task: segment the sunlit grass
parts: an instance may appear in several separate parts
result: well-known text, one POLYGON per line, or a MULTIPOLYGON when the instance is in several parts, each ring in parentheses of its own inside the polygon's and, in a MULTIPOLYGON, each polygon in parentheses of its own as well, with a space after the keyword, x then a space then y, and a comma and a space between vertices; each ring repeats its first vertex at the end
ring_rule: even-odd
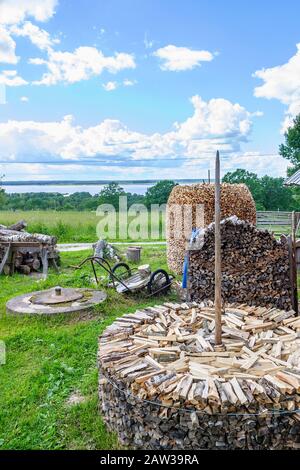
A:
MULTIPOLYGON (((50 273, 47 281, 38 282, 28 276, 0 277, 0 340, 5 340, 7 352, 6 365, 0 367, 0 449, 118 449, 116 435, 107 432, 98 410, 97 380, 98 376, 96 361, 98 336, 115 318, 129 311, 159 302, 163 302, 164 298, 148 300, 143 292, 134 297, 117 295, 113 290, 108 290, 108 299, 96 309, 91 318, 70 317, 60 316, 54 318, 16 317, 5 317, 5 304, 8 299, 26 292, 43 289, 57 285, 79 287, 85 286, 92 287, 89 267, 75 272, 69 265, 75 265, 90 252, 63 253, 61 274, 50 273), (84 398, 84 402, 73 406, 67 405, 67 400, 73 392, 79 392, 84 398)), ((143 248, 141 263, 149 263, 153 270, 159 267, 166 268, 165 249, 162 245, 143 248)), ((167 298, 173 298, 171 293, 167 298)))
MULTIPOLYGON (((99 238, 97 234, 97 225, 100 221, 100 217, 96 215, 96 211, 50 211, 0 211, 0 224, 6 225, 10 225, 23 218, 28 224, 27 230, 32 233, 41 233, 58 237, 59 243, 67 243, 94 242, 99 238)), ((116 231, 116 235, 104 237, 109 240, 114 241, 127 241, 131 240, 119 236, 119 226, 117 217, 116 231)), ((142 241, 150 240, 151 234, 151 226, 149 222, 146 228, 147 232, 147 236, 142 241)), ((162 240, 162 230, 163 222, 161 219, 157 240, 162 240)))

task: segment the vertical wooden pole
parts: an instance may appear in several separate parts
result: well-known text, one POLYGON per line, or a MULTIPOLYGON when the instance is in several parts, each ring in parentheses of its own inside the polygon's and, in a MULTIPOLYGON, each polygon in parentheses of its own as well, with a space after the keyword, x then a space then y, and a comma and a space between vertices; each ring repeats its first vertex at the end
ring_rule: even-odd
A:
POLYGON ((292 262, 290 269, 292 269, 292 297, 293 309, 295 310, 297 317, 299 314, 298 298, 297 275, 297 264, 296 239, 297 225, 296 214, 294 210, 292 213, 292 226, 291 245, 290 249, 292 253, 291 252, 290 262, 292 262))
POLYGON ((220 221, 221 217, 220 196, 220 160, 219 151, 217 151, 215 165, 215 343, 217 346, 222 344, 222 338, 221 315, 222 304, 221 291, 221 240, 220 221))
POLYGON ((296 241, 296 215, 294 210, 292 213, 292 221, 291 225, 292 225, 291 229, 292 233, 292 241, 294 245, 296 241))
POLYGON ((291 294, 291 302, 293 310, 295 311, 297 316, 299 315, 298 302, 297 280, 297 270, 295 252, 295 244, 293 243, 292 236, 289 235, 287 238, 289 250, 289 256, 290 272, 291 294))
POLYGON ((208 169, 208 182, 210 185, 210 169, 208 169))

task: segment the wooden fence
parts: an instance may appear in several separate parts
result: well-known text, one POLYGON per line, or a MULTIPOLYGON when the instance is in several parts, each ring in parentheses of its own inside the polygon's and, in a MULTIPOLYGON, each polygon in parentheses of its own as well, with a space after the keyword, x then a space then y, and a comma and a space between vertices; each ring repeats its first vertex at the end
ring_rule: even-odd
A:
POLYGON ((299 228, 300 216, 300 212, 295 212, 295 222, 293 223, 293 212, 277 211, 257 211, 257 228, 268 228, 276 234, 284 233, 287 234, 292 234, 293 230, 293 225, 295 225, 295 232, 299 228))
POLYGON ((276 236, 280 236, 281 234, 290 235, 293 242, 294 258, 294 262, 297 268, 298 273, 300 270, 300 212, 295 212, 293 217, 293 212, 275 211, 257 211, 257 227, 263 229, 267 229, 273 232, 276 236))

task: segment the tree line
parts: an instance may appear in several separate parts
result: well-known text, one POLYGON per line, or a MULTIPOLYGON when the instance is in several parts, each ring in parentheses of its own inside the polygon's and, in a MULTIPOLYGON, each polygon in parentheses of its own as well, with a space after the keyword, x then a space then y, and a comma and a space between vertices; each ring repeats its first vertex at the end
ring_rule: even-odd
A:
MULTIPOLYGON (((34 193, 18 193, 6 194, 2 189, 0 192, 0 210, 45 210, 68 211, 95 211, 100 204, 111 204, 118 210, 120 196, 127 196, 128 208, 133 204, 143 204, 150 208, 151 204, 163 204, 167 202, 170 192, 176 184, 173 180, 165 180, 157 183, 148 189, 144 195, 126 192, 118 183, 110 183, 103 188, 98 194, 92 195, 87 192, 77 192, 69 195, 65 195, 58 193, 46 193, 42 192, 34 193)), ((300 210, 300 192, 298 188, 293 188, 284 186, 284 178, 277 178, 266 176, 260 178, 254 173, 249 172, 243 169, 238 169, 233 172, 227 173, 223 178, 223 182, 230 183, 243 183, 247 185, 252 194, 255 201, 257 210, 275 211, 280 210, 285 211, 300 210)))
POLYGON ((150 208, 152 204, 165 204, 173 187, 178 183, 170 180, 164 180, 147 189, 144 195, 127 192, 117 183, 112 182, 107 185, 95 195, 92 195, 88 192, 78 192, 68 195, 64 195, 60 193, 41 192, 33 193, 16 193, 8 194, 0 189, 0 210, 36 210, 77 211, 96 210, 99 205, 104 204, 111 204, 118 210, 120 196, 127 196, 128 208, 133 204, 143 204, 150 208))

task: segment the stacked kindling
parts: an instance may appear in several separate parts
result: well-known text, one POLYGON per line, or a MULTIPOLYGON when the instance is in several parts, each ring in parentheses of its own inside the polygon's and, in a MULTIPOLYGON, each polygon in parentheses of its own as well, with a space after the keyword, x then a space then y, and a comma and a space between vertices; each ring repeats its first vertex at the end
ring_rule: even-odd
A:
POLYGON ((98 357, 99 369, 99 394, 105 421, 110 429, 117 432, 121 443, 135 448, 148 449, 292 449, 300 447, 300 417, 299 413, 300 391, 300 319, 292 312, 228 303, 222 317, 223 350, 214 347, 215 314, 213 302, 208 301, 200 303, 168 304, 148 308, 119 318, 100 337, 98 357))
POLYGON ((11 264, 13 261, 13 271, 15 270, 24 274, 29 274, 33 271, 39 271, 42 266, 44 260, 42 258, 43 256, 57 264, 59 263, 59 253, 56 246, 57 239, 55 237, 42 234, 33 234, 23 231, 26 226, 26 222, 22 221, 10 227, 6 227, 0 224, 0 266, 4 260, 4 264, 1 271, 5 274, 9 274, 11 271, 11 264), (14 247, 14 255, 12 259, 10 245, 14 247), (43 248, 45 248, 45 253, 41 253, 43 248), (19 248, 17 244, 21 243, 19 248))
MULTIPOLYGON (((173 189, 168 200, 166 215, 167 249, 168 266, 173 271, 179 275, 182 271, 183 263, 186 245, 190 238, 192 229, 205 227, 211 223, 214 219, 214 194, 215 188, 214 184, 194 184, 196 185, 177 186, 173 189)), ((241 219, 256 224, 256 210, 253 198, 247 186, 243 184, 221 184, 221 206, 223 219, 236 214, 241 219)))
MULTIPOLYGON (((222 221, 221 226, 221 252, 222 274, 222 295, 225 302, 245 302, 251 305, 271 305, 281 309, 288 310, 292 308, 292 293, 290 275, 289 250, 286 237, 278 241, 269 231, 259 231, 254 225, 240 220, 235 217, 231 217, 222 221)), ((215 257, 214 234, 215 225, 213 224, 201 231, 190 247, 189 252, 189 288, 190 300, 214 299, 214 267, 215 257)))

